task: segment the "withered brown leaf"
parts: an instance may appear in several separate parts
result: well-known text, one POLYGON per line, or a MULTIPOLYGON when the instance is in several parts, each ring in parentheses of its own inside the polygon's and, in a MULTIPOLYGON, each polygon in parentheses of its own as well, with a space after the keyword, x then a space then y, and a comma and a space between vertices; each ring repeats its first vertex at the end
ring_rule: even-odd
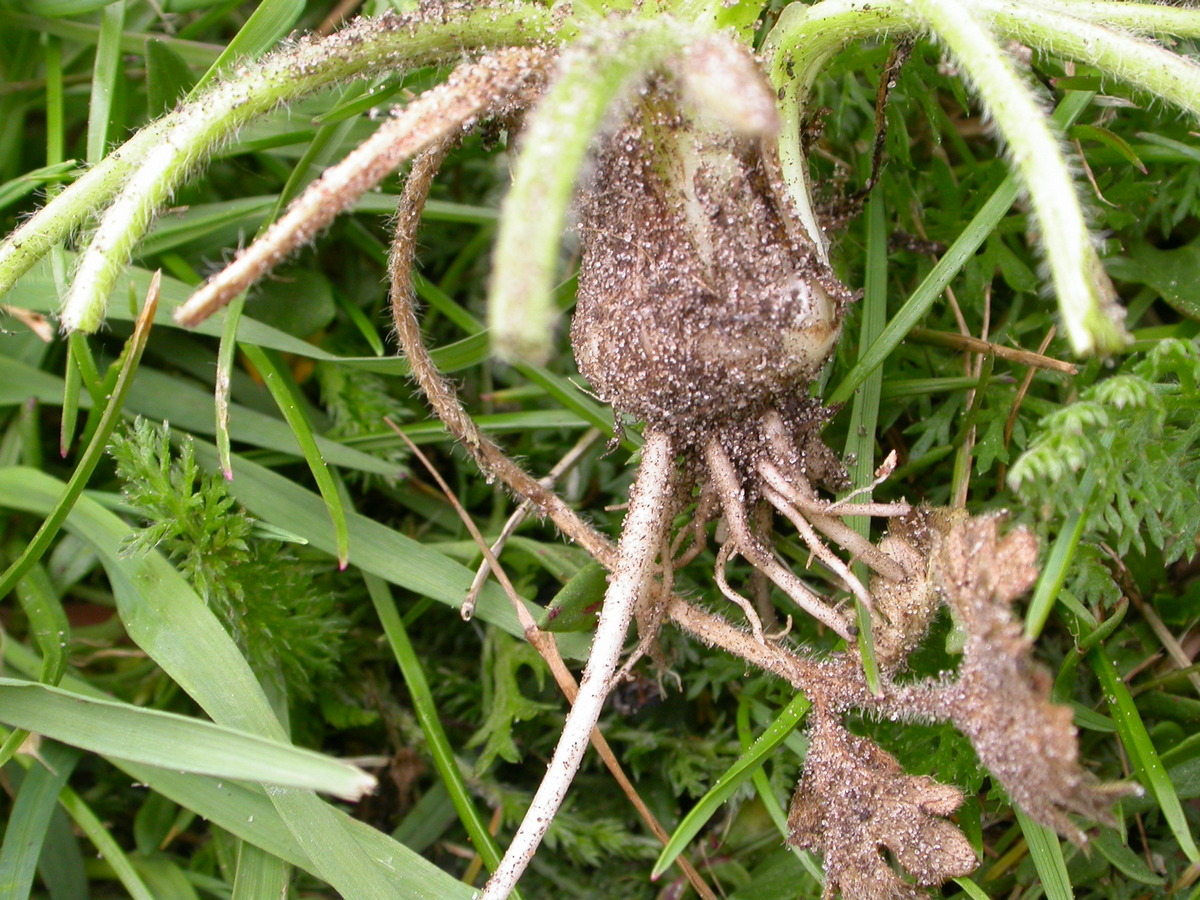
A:
POLYGON ((825 713, 817 717, 811 732, 811 742, 803 775, 789 812, 790 841, 798 847, 823 850, 825 858, 825 897, 832 897, 838 891, 857 900, 898 900, 925 896, 917 885, 936 885, 971 872, 978 863, 973 849, 963 834, 946 819, 962 804, 963 796, 956 788, 939 783, 928 777, 907 775, 893 756, 868 739, 849 733, 835 716, 825 713), (891 868, 883 851, 889 851, 917 883, 909 883, 891 868))

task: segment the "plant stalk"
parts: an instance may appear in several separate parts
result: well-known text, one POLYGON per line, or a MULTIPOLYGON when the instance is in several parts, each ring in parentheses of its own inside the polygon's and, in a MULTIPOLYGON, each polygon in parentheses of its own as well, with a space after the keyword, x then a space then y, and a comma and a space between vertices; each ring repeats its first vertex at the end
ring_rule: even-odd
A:
POLYGON ((241 127, 279 105, 293 101, 340 82, 380 75, 454 58, 461 50, 500 45, 532 45, 554 38, 554 26, 549 8, 533 5, 475 4, 449 23, 428 11, 361 20, 327 39, 302 41, 297 45, 271 54, 251 66, 237 68, 194 100, 143 129, 35 215, 0 246, 0 295, 50 249, 83 224, 97 208, 112 200, 81 260, 64 306, 63 327, 93 332, 103 321, 105 305, 116 280, 155 215, 186 176, 241 127))
POLYGON ((646 437, 639 476, 631 492, 630 503, 618 549, 618 563, 614 569, 577 698, 568 715, 547 772, 502 861, 485 888, 481 900, 501 900, 508 897, 532 857, 555 816, 578 769, 610 689, 635 606, 654 576, 661 538, 669 522, 669 498, 673 482, 674 456, 670 439, 664 433, 650 432, 646 437))

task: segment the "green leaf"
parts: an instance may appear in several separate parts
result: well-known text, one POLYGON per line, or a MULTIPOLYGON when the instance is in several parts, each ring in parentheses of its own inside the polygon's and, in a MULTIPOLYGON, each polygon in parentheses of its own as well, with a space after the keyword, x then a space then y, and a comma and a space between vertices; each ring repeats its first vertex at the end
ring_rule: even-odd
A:
MULTIPOLYGON (((1148 171, 1134 149, 1126 140, 1109 129, 1086 123, 1076 123, 1070 130, 1071 136, 1078 139, 1092 139, 1113 149, 1143 174, 1147 174, 1148 171)), ((1085 88, 1096 93, 1100 90, 1093 79, 1093 85, 1085 88)), ((1060 78, 1059 87, 1065 88, 1060 78)), ((1081 88, 1074 86, 1069 89, 1077 90, 1081 88)))
POLYGON ((356 767, 287 744, 167 712, 86 697, 46 685, 0 678, 0 721, 101 755, 207 775, 319 790, 349 799, 357 799, 375 787, 375 779, 356 767))
POLYGON ((195 77, 189 64, 168 42, 156 37, 147 39, 145 53, 146 67, 147 114, 153 118, 171 109, 192 86, 195 77))
POLYGON ((104 453, 105 446, 119 419, 125 399, 144 350, 157 299, 157 279, 147 291, 147 303, 134 334, 126 344, 119 365, 119 373, 110 395, 109 404, 104 410, 93 436, 57 502, 19 558, 13 562, 0 578, 0 597, 5 596, 46 551, 79 497, 104 453))
POLYGON ((33 15, 51 18, 69 18, 82 16, 102 10, 111 5, 114 0, 24 0, 21 4, 27 12, 33 15))
POLYGON ((349 537, 344 506, 325 459, 316 443, 307 415, 303 411, 299 395, 290 377, 284 375, 284 370, 261 348, 244 343, 241 348, 251 363, 258 369, 292 432, 316 481, 335 531, 336 553, 340 568, 344 569, 349 561, 349 537))
POLYGON ((70 180, 77 172, 79 165, 77 160, 69 160, 29 171, 0 185, 0 210, 35 192, 42 189, 47 185, 70 180))
MULTIPOLYGON (((177 427, 199 435, 211 435, 214 431, 212 394, 176 376, 170 376, 151 369, 143 369, 130 387, 127 397, 126 413, 136 413, 151 419, 170 422, 177 427)), ((62 401, 63 382, 55 376, 38 370, 5 356, 0 356, 0 406, 15 406, 34 398, 40 403, 53 406, 62 401)), ((233 439, 250 446, 298 456, 301 451, 292 431, 283 420, 248 407, 233 403, 231 410, 233 439)), ((388 476, 398 473, 395 465, 332 439, 315 434, 316 445, 327 462, 347 468, 388 476)), ((81 405, 90 409, 89 398, 83 398, 81 405)))
POLYGON ((732 794, 764 763, 766 759, 791 733, 803 719, 811 704, 804 696, 798 694, 755 741, 717 781, 689 812, 673 833, 655 863, 652 876, 657 878, 666 870, 732 794))
POLYGON ((107 152, 109 135, 115 131, 112 120, 115 92, 119 89, 118 78, 122 66, 120 41, 125 17, 126 0, 115 0, 105 6, 101 19, 101 28, 96 50, 86 143, 86 158, 89 163, 95 163, 102 159, 107 152))
POLYGON ((593 630, 597 622, 599 605, 603 599, 607 587, 608 573, 604 567, 594 561, 588 563, 575 574, 551 600, 538 622, 539 629, 557 633, 576 631, 593 630))
POLYGON ((1144 242, 1131 246, 1125 254, 1107 261, 1106 266, 1111 275, 1118 280, 1149 285, 1157 291, 1164 301, 1180 313, 1194 320, 1200 320, 1200 241, 1194 241, 1184 246, 1164 251, 1144 242))
MULTIPOLYGON (((1019 179, 1011 173, 987 200, 930 272, 892 318, 879 336, 861 356, 851 370, 828 396, 826 403, 835 405, 847 402, 856 390, 900 344, 908 333, 927 313, 946 288, 1000 223, 1020 193, 1019 179)), ((1058 127, 1065 127, 1073 122, 1090 102, 1091 96, 1085 93, 1073 93, 1066 97, 1055 112, 1054 119, 1058 127)))
POLYGON ((287 862, 249 843, 242 841, 239 846, 236 872, 231 900, 264 900, 264 898, 280 898, 288 896, 288 888, 290 880, 290 872, 287 862))
POLYGON ((456 812, 489 870, 493 872, 501 860, 501 853, 471 797, 451 745, 441 723, 436 704, 419 657, 410 639, 394 600, 385 582, 376 576, 363 575, 371 600, 410 694, 418 721, 428 744, 442 785, 447 792, 456 812))
POLYGON ((1165 884, 1165 879, 1151 870, 1142 857, 1129 848, 1122 840, 1118 832, 1105 827, 1091 837, 1090 844, 1122 874, 1141 883, 1155 886, 1165 884))
POLYGON ((175 861, 167 857, 160 855, 152 857, 143 857, 137 856, 132 858, 134 865, 143 879, 156 896, 162 898, 169 897, 173 900, 200 900, 195 888, 175 861))
MULTIPOLYGON (((347 514, 352 564, 397 585, 458 609, 472 582, 475 573, 428 546, 358 513, 347 514)), ((288 479, 250 461, 235 457, 230 492, 254 515, 302 537, 315 547, 334 554, 336 545, 327 512, 321 499, 288 479)), ((487 584, 481 595, 476 617, 495 624, 516 637, 525 634, 502 590, 495 584, 487 584)), ((587 658, 587 637, 567 635, 559 637, 560 652, 567 658, 587 658)), ((196 441, 197 460, 216 468, 215 448, 196 441)), ((530 608, 535 620, 542 610, 531 604, 530 608)))

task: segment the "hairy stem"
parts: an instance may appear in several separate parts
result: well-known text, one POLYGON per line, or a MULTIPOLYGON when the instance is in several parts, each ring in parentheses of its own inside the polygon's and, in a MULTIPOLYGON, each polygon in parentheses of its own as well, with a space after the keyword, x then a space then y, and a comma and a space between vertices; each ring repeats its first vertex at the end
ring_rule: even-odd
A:
POLYGON ((390 300, 395 333, 402 352, 409 362, 413 377, 434 411, 454 439, 470 454, 488 480, 498 478, 514 492, 534 504, 539 514, 548 516, 561 531, 586 550, 592 557, 611 570, 616 561, 616 549, 610 541, 590 526, 552 490, 544 486, 509 458, 497 445, 484 435, 463 408, 452 386, 441 376, 423 341, 414 305, 412 285, 413 259, 420 216, 431 181, 440 165, 446 147, 432 149, 414 163, 401 201, 389 263, 390 300))
POLYGON ((150 125, 51 202, 0 246, 0 294, 54 245, 63 240, 109 199, 113 199, 81 261, 64 309, 64 327, 89 331, 99 326, 112 287, 156 213, 187 174, 241 127, 279 104, 290 102, 339 82, 390 73, 451 58, 463 49, 491 45, 530 45, 553 37, 550 11, 543 6, 506 4, 451 5, 429 2, 413 14, 360 20, 325 40, 306 40, 234 72, 187 104, 150 125))
POLYGON ((1125 0, 1034 0, 1033 4, 1042 10, 1058 12, 1084 19, 1099 24, 1127 30, 1140 34, 1155 34, 1165 36, 1192 37, 1200 36, 1200 11, 1197 7, 1154 2, 1150 3, 1129 2, 1125 0))
POLYGON ((909 0, 929 26, 944 41, 969 79, 1008 145, 1009 153, 1028 191, 1055 288, 1065 329, 1076 353, 1118 351, 1127 342, 1114 292, 1094 247, 1060 140, 1051 130, 1050 123, 1027 84, 973 9, 954 0, 909 0))
POLYGON ((616 671, 622 646, 637 602, 653 578, 662 536, 668 524, 669 496, 673 483, 674 458, 670 439, 664 433, 648 433, 638 477, 631 492, 629 508, 618 548, 617 558, 578 695, 566 721, 546 774, 504 858, 483 891, 482 900, 502 900, 508 896, 528 864, 558 810, 580 764, 616 671))
POLYGON ((256 282, 298 247, 307 243, 339 214, 353 205, 364 194, 415 154, 458 133, 466 121, 521 107, 531 102, 542 84, 548 58, 545 50, 512 47, 456 69, 447 81, 424 93, 336 165, 327 169, 263 235, 199 290, 174 315, 178 323, 194 327, 256 282))
MULTIPOLYGON (((1100 69, 1106 75, 1153 94, 1195 116, 1200 116, 1200 65, 1151 41, 1112 27, 1083 20, 1067 13, 1045 8, 1031 16, 1027 6, 1004 0, 984 0, 981 7, 998 31, 1006 37, 1100 69)), ((1193 10, 1191 14, 1200 23, 1200 14, 1193 10)))

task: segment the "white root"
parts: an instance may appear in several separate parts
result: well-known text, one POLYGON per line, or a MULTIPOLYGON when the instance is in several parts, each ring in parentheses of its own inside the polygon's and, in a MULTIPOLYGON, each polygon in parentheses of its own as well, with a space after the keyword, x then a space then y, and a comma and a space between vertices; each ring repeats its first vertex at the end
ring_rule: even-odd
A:
POLYGON ((768 487, 765 493, 765 498, 795 526, 805 544, 815 556, 841 578, 854 596, 869 610, 874 611, 874 605, 870 594, 845 563, 832 552, 816 533, 814 529, 800 512, 782 496, 768 487))
POLYGON ((731 540, 736 543, 738 552, 757 569, 761 571, 800 607, 849 642, 853 642, 854 635, 847 621, 838 613, 826 604, 786 567, 782 565, 754 534, 748 521, 740 479, 728 455, 716 440, 711 440, 705 448, 705 459, 719 497, 731 540))
POLYGON ((611 689, 625 637, 637 603, 657 570, 656 563, 672 506, 669 501, 673 485, 674 452, 669 438, 664 433, 648 432, 639 473, 634 486, 612 574, 597 629, 575 703, 569 713, 547 771, 524 818, 502 860, 485 887, 480 900, 503 900, 508 897, 526 868, 563 801, 565 794, 579 767, 605 701, 611 689))
POLYGON ((725 573, 725 569, 731 557, 736 551, 735 541, 727 541, 718 552, 714 572, 714 578, 723 595, 741 608, 751 627, 752 634, 759 643, 765 643, 764 630, 760 619, 751 601, 732 589, 727 580, 725 573))
MULTIPOLYGON (((759 469, 765 483, 798 511, 809 524, 878 573, 893 581, 903 581, 907 576, 905 570, 868 540, 845 524, 841 519, 828 513, 830 505, 820 500, 806 481, 802 486, 785 476, 772 463, 763 463, 759 469)), ((908 504, 864 504, 838 507, 841 515, 870 515, 891 516, 904 515, 912 509, 908 504)))

